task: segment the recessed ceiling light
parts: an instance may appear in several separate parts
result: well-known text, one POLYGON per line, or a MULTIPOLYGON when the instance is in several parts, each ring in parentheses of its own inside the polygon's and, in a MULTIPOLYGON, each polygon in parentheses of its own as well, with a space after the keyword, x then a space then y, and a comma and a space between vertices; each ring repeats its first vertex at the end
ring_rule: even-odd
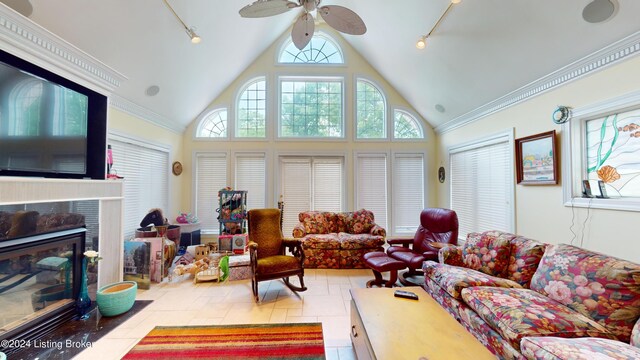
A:
POLYGON ((2 0, 1 2, 26 17, 29 17, 33 12, 33 7, 29 0, 2 0))
POLYGON ((583 10, 582 15, 584 20, 590 23, 598 23, 603 22, 611 18, 615 12, 616 6, 614 0, 594 0, 586 5, 583 10))
POLYGON ((149 87, 148 87, 145 92, 146 95, 149 96, 154 96, 158 94, 160 90, 159 86, 154 85, 149 87))
POLYGON ((445 107, 443 105, 439 104, 438 104, 434 106, 436 107, 435 108, 438 112, 443 113, 445 112, 445 107))

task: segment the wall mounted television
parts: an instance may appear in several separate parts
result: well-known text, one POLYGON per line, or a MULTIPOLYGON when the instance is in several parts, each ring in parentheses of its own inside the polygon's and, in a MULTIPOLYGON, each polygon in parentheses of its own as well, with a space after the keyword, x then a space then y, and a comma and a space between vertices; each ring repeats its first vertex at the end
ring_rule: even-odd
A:
POLYGON ((94 91, 8 53, 0 50, 0 176, 30 176, 55 178, 104 179, 106 163, 107 113, 107 97, 94 91))

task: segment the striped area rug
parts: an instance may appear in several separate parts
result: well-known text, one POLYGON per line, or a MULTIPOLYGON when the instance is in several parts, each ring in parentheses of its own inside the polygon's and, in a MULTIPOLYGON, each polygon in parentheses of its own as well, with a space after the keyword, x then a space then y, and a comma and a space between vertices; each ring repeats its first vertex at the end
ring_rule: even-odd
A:
POLYGON ((254 359, 325 359, 322 323, 293 323, 291 324, 258 324, 236 325, 206 326, 186 326, 174 327, 160 326, 156 327, 148 334, 125 355, 124 359, 254 359))

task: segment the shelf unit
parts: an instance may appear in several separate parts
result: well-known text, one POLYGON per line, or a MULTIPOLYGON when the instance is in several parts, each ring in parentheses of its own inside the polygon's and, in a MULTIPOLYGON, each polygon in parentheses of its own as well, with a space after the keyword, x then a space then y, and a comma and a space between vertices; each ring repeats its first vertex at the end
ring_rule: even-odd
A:
POLYGON ((247 231, 247 224, 246 220, 247 212, 247 207, 246 203, 247 199, 247 191, 239 190, 221 190, 218 192, 219 204, 217 211, 219 214, 218 219, 220 226, 220 235, 224 235, 245 234, 247 231))

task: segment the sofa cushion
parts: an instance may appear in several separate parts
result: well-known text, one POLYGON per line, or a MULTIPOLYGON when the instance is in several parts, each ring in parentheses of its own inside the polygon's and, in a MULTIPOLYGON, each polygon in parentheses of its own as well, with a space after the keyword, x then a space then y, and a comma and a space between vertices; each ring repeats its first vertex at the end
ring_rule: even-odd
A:
POLYGON ((468 287, 479 286, 490 286, 512 288, 521 288, 521 285, 513 281, 497 277, 491 276, 481 272, 465 268, 451 266, 430 261, 425 261, 422 268, 424 272, 425 279, 428 278, 432 280, 451 296, 456 299, 461 299, 461 290, 468 287))
POLYGON ((530 288, 559 302, 595 320, 603 325, 621 341, 629 343, 632 329, 640 314, 640 265, 566 244, 559 245, 549 245, 532 279, 530 288))
POLYGON ((338 227, 338 231, 343 232, 354 234, 358 234, 369 233, 375 224, 374 220, 374 216, 372 212, 364 209, 359 210, 354 212, 345 212, 337 214, 339 226, 338 227))
POLYGON ((473 310, 490 326, 515 348, 519 348, 520 341, 523 337, 534 336, 583 337, 587 336, 602 337, 614 337, 611 333, 603 326, 584 315, 530 289, 513 289, 493 287, 471 287, 462 290, 462 299, 473 310))
POLYGON ((508 266, 510 250, 510 240, 516 237, 515 235, 498 231, 487 231, 483 233, 469 233, 462 250, 462 257, 465 267, 485 273, 494 276, 500 276, 504 274, 508 266))
POLYGON ((340 242, 336 233, 331 233, 329 234, 309 234, 305 236, 302 242, 303 249, 340 249, 340 242))
POLYGON ((299 221, 304 225, 304 231, 308 234, 324 234, 337 232, 337 223, 336 214, 332 212, 310 211, 299 213, 299 221))
POLYGON ((534 360, 538 359, 553 360, 551 359, 566 360, 578 360, 609 359, 629 360, 640 359, 640 349, 616 340, 597 338, 576 338, 570 339, 554 337, 528 337, 521 340, 521 353, 528 359, 534 360))
POLYGON ((509 263, 505 277, 519 283, 524 287, 529 287, 531 279, 536 270, 545 251, 546 245, 534 240, 519 236, 511 240, 511 246, 509 263))
POLYGON ((374 248, 381 247, 385 242, 384 237, 366 234, 351 234, 342 232, 338 234, 338 239, 340 243, 340 249, 357 249, 374 248))

